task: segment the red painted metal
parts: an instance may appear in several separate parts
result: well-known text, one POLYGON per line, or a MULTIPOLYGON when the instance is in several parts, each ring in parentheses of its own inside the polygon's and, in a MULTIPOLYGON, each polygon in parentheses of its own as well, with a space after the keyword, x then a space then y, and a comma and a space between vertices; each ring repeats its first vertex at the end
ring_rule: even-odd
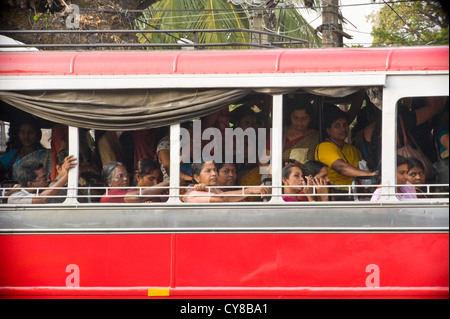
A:
POLYGON ((133 234, 15 235, 0 235, 0 296, 5 297, 53 297, 57 296, 78 297, 98 297, 103 296, 141 298, 148 298, 147 291, 151 288, 167 289, 172 298, 193 297, 231 298, 241 296, 258 298, 329 297, 429 297, 448 298, 449 268, 449 233, 331 233, 309 234, 265 234, 133 234), (66 288, 66 279, 70 274, 65 267, 72 264, 79 266, 80 288, 66 288), (367 270, 367 265, 376 265, 379 269, 380 288, 367 287, 366 282, 373 272, 367 270))
POLYGON ((426 71, 449 70, 449 47, 410 47, 408 48, 385 48, 319 49, 267 50, 249 51, 243 50, 213 51, 97 51, 76 52, 46 51, 24 52, 0 52, 0 76, 15 75, 146 75, 169 74, 222 74, 279 73, 332 72, 410 71, 426 71))

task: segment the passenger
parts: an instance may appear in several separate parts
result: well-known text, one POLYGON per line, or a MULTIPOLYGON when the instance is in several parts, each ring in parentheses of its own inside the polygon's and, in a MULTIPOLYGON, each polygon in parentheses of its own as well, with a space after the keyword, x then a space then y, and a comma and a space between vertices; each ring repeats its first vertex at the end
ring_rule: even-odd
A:
POLYGON ((102 178, 106 185, 113 188, 107 191, 100 200, 101 203, 141 203, 146 201, 152 199, 144 196, 148 195, 161 195, 162 193, 169 184, 168 180, 156 185, 157 188, 142 189, 142 191, 134 189, 130 189, 130 175, 124 165, 120 162, 112 162, 104 165, 102 172, 102 178), (123 187, 114 189, 113 187, 123 187))
MULTIPOLYGON (((284 187, 284 195, 283 200, 288 202, 303 201, 328 201, 328 187, 314 187, 317 186, 325 186, 328 180, 327 175, 326 166, 323 166, 316 175, 324 176, 322 177, 324 178, 314 177, 310 175, 305 175, 302 168, 294 164, 289 164, 283 168, 282 175, 282 179, 284 187), (314 195, 314 188, 315 188, 315 195, 314 195), (321 170, 324 169, 324 172, 321 170)), ((310 169, 314 165, 308 161, 310 169)), ((317 162, 315 162, 321 164, 323 163, 317 162)))
POLYGON ((314 159, 314 153, 316 148, 320 141, 319 137, 319 132, 311 127, 311 124, 313 120, 313 113, 311 104, 307 101, 300 102, 302 103, 294 102, 288 103, 288 111, 286 112, 285 121, 286 126, 283 130, 283 158, 282 156, 283 163, 290 159, 296 160, 298 165, 303 165, 306 161, 314 159))
MULTIPOLYGON (((217 170, 217 185, 220 186, 236 186, 237 175, 235 163, 220 163, 216 164, 217 170)), ((231 190, 229 188, 225 188, 220 190, 225 191, 231 190)))
MULTIPOLYGON (((307 180, 307 185, 312 184, 310 185, 317 186, 324 186, 329 185, 330 181, 328 175, 328 167, 324 163, 314 160, 310 160, 305 163, 302 167, 302 171, 304 176, 307 180)), ((316 194, 323 194, 315 199, 317 200, 324 201, 329 201, 329 187, 316 187, 316 194)), ((313 188, 306 188, 309 193, 313 188)))
POLYGON ((60 188, 65 186, 68 180, 68 171, 77 166, 76 159, 73 155, 69 155, 65 159, 58 176, 59 176, 58 180, 51 186, 47 189, 43 190, 40 188, 45 188, 49 186, 50 181, 48 172, 44 167, 43 163, 36 160, 26 161, 18 172, 18 180, 19 184, 18 191, 12 193, 8 199, 8 204, 39 204, 48 203, 52 198, 51 196, 55 196, 59 194, 61 190, 60 188), (26 189, 20 189, 22 188, 28 188, 26 189), (40 189, 38 194, 38 188, 40 189))
MULTIPOLYGON (((69 155, 67 149, 63 149, 58 152, 58 153, 56 157, 55 168, 57 173, 56 178, 52 180, 50 177, 51 181, 49 185, 50 187, 57 183, 58 181, 61 177, 61 172, 63 169, 64 162, 66 157, 69 155)), ((61 203, 65 201, 65 198, 61 197, 55 197, 50 200, 50 203, 61 203)), ((61 196, 67 196, 67 189, 61 189, 59 193, 56 195, 61 196)), ((67 186, 67 182, 62 186, 66 187, 67 186)))
MULTIPOLYGON (((57 183, 58 181, 61 177, 61 173, 62 169, 65 159, 69 154, 67 149, 62 149, 57 155, 56 159, 56 163, 55 167, 58 175, 55 179, 51 180, 50 184, 49 185, 50 187, 57 183)), ((67 189, 61 189, 57 197, 51 199, 49 203, 62 203, 65 201, 67 194, 67 189)), ((76 199, 82 203, 88 201, 86 197, 80 196, 76 199)), ((78 192, 79 195, 87 195, 85 189, 79 189, 78 192)), ((80 185, 84 180, 81 176, 81 171, 79 171, 80 176, 79 178, 79 182, 78 186, 82 186, 80 185)), ((67 181, 64 186, 65 188, 67 185, 67 181)))
POLYGON ((404 141, 403 127, 411 144, 415 143, 423 155, 415 154, 411 156, 400 143, 397 147, 403 150, 399 154, 408 157, 415 157, 424 163, 427 183, 434 183, 436 176, 432 163, 437 162, 437 153, 436 146, 433 139, 432 134, 433 127, 431 123, 432 118, 443 111, 446 103, 446 97, 419 97, 417 98, 406 98, 401 100, 398 104, 398 117, 397 132, 399 141, 404 141))
MULTIPOLYGON (((415 188, 408 181, 408 164, 407 159, 402 156, 397 155, 396 181, 397 185, 396 190, 397 195, 395 196, 399 199, 413 199, 417 198, 415 188), (405 186, 398 186, 403 185, 405 186)), ((373 194, 370 201, 377 201, 381 199, 382 188, 378 187, 373 194)))
MULTIPOLYGON (((407 133, 411 134, 421 150, 428 158, 431 162, 435 162, 437 159, 437 153, 435 143, 433 143, 432 131, 433 127, 431 121, 433 117, 443 111, 446 103, 446 97, 415 97, 417 98, 402 99, 399 104, 398 109, 398 119, 402 118, 407 133)), ((429 180, 431 176, 427 176, 427 180, 429 180)), ((399 140, 403 141, 402 135, 399 140)), ((400 129, 398 134, 402 134, 400 129)))
POLYGON ((367 105, 362 109, 357 118, 357 124, 352 131, 352 143, 361 153, 370 171, 379 171, 381 160, 381 125, 382 121, 381 116, 381 110, 377 108, 374 104, 367 100, 367 105))
POLYGON ((100 180, 102 166, 100 157, 96 149, 95 142, 93 137, 88 129, 83 129, 79 128, 79 169, 80 177, 86 181, 90 183, 100 180))
MULTIPOLYGON (((79 129, 79 156, 78 160, 80 177, 87 181, 91 179, 99 179, 101 172, 100 168, 101 166, 100 160, 96 156, 93 145, 94 141, 88 129, 79 129)), ((50 178, 53 182, 59 173, 57 171, 58 155, 60 151, 68 149, 68 127, 64 125, 59 124, 52 126, 51 139, 51 144, 52 166, 50 178)))
POLYGON ((18 180, 19 172, 22 168, 23 164, 29 161, 38 161, 43 163, 45 169, 50 173, 51 167, 51 151, 43 147, 40 142, 42 136, 42 132, 38 122, 32 118, 28 118, 23 120, 18 124, 12 123, 9 134, 10 134, 10 139, 7 151, 0 159, 0 169, 2 180, 18 180))
POLYGON ((253 194, 268 194, 269 190, 264 187, 245 188, 243 194, 242 190, 230 191, 224 192, 216 188, 210 188, 208 193, 207 187, 217 186, 217 169, 214 162, 204 162, 202 163, 196 163, 192 164, 193 178, 196 183, 193 189, 189 190, 183 200, 184 202, 191 203, 212 203, 235 202, 240 201, 253 194), (229 195, 227 196, 221 196, 223 195, 229 195))
POLYGON ((240 128, 245 131, 246 129, 251 128, 255 129, 258 128, 258 116, 255 110, 249 105, 245 104, 238 107, 231 112, 230 113, 230 123, 232 123, 235 128, 240 128))
POLYGON ((58 162, 57 158, 58 154, 61 150, 68 149, 68 127, 64 125, 59 124, 52 126, 51 139, 51 145, 52 163, 52 167, 50 177, 52 181, 58 176, 57 167, 58 162))
MULTIPOLYGON (((165 181, 170 179, 170 135, 166 135, 161 139, 159 141, 156 150, 157 159, 160 165, 160 169, 162 173, 164 182, 165 181)), ((180 164, 180 175, 181 179, 187 182, 191 182, 192 178, 191 163, 185 163, 181 161, 180 164)), ((192 122, 187 122, 180 125, 185 128, 189 131, 190 141, 190 158, 192 162, 193 146, 192 122)))
MULTIPOLYGON (((349 124, 346 113, 342 111, 333 105, 327 107, 325 115, 325 128, 328 136, 325 141, 319 144, 316 149, 315 159, 327 165, 329 169, 329 174, 330 184, 335 185, 351 185, 354 177, 363 176, 375 176, 379 172, 371 172, 359 169, 359 162, 362 158, 361 152, 356 148, 346 142, 349 132, 349 124)), ((335 188, 335 192, 348 193, 348 188, 335 188)), ((335 199, 346 199, 345 196, 339 196, 335 199)))
MULTIPOLYGON (((135 172, 136 186, 141 187, 153 187, 157 186, 159 179, 160 181, 161 174, 160 170, 156 166, 154 162, 150 159, 144 158, 139 160, 137 164, 135 172)), ((167 201, 167 198, 155 197, 151 197, 144 202, 163 202, 167 201)))
MULTIPOLYGON (((417 185, 423 185, 426 183, 425 179, 426 179, 424 166, 422 162, 415 158, 407 158, 407 164, 408 168, 407 175, 407 179, 410 184, 417 185)), ((418 194, 423 193, 427 193, 426 186, 415 186, 415 189, 418 194)), ((418 197, 422 198, 426 198, 426 196, 424 195, 418 195, 418 197)))
MULTIPOLYGON (((256 186, 260 184, 261 180, 258 159, 254 162, 249 160, 249 139, 245 135, 243 149, 236 149, 237 143, 232 144, 236 148, 233 150, 236 158, 240 158, 239 153, 243 151, 243 162, 236 162, 235 166, 237 174, 237 184, 240 186, 256 186)), ((245 104, 240 106, 231 112, 231 122, 234 126, 234 130, 238 128, 244 131, 248 129, 254 130, 256 139, 259 138, 256 130, 258 127, 258 114, 255 110, 255 107, 251 107, 250 104, 245 104)), ((257 200, 256 196, 248 199, 251 200, 257 200)), ((252 147, 258 145, 258 141, 256 140, 255 145, 251 145, 252 147)))
POLYGON ((437 117, 434 122, 434 138, 438 154, 438 159, 433 165, 436 172, 436 184, 449 184, 449 116, 448 101, 447 99, 446 109, 441 113, 437 117))
POLYGON ((306 184, 303 175, 302 170, 297 165, 293 164, 289 164, 283 168, 282 175, 282 181, 284 186, 283 191, 285 196, 283 196, 283 200, 287 202, 308 201, 308 197, 303 193, 304 187, 306 184))

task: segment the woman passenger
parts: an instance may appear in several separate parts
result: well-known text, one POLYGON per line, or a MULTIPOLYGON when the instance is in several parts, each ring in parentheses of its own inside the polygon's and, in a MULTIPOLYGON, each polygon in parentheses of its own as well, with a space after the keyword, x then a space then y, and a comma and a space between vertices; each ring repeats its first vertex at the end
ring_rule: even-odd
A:
MULTIPOLYGON (((237 175, 235 163, 219 163, 217 165, 216 163, 217 171, 217 185, 220 186, 236 186, 237 175)), ((221 190, 224 191, 230 190, 229 188, 225 188, 221 190)))
MULTIPOLYGON (((408 167, 407 178, 409 183, 415 185, 423 185, 426 183, 426 179, 425 170, 423 163, 419 160, 415 158, 407 158, 407 163, 408 167)), ((421 186, 415 186, 415 189, 417 193, 426 193, 426 188, 425 186, 419 187, 421 186)), ((426 198, 426 196, 424 195, 418 195, 419 197, 426 198)))
MULTIPOLYGON (((396 182, 397 184, 396 191, 397 195, 395 196, 399 199, 413 199, 417 198, 415 188, 408 181, 408 163, 407 159, 397 154, 396 182)), ((371 198, 371 201, 377 201, 381 199, 382 188, 380 187, 376 189, 371 198)))
MULTIPOLYGON (((345 142, 349 134, 349 122, 347 118, 347 114, 333 105, 328 105, 325 114, 325 124, 326 132, 328 136, 325 141, 319 144, 316 149, 315 159, 327 165, 329 169, 329 177, 331 185, 351 185, 354 177, 363 176, 375 176, 379 172, 371 172, 359 169, 359 162, 362 158, 361 152, 355 147, 345 142)), ((336 187, 335 192, 348 192, 346 187, 341 190, 336 187)), ((339 196, 337 199, 344 198, 339 196)))
MULTIPOLYGON (((328 175, 328 167, 323 163, 314 160, 310 160, 305 163, 302 167, 303 174, 308 181, 310 180, 316 186, 327 186, 330 182, 328 175)), ((324 195, 317 197, 318 200, 323 201, 329 201, 329 187, 317 187, 315 193, 324 195)))
POLYGON ((314 159, 314 152, 320 141, 319 138, 319 132, 311 127, 313 116, 312 107, 307 100, 298 105, 298 102, 288 104, 287 125, 283 130, 283 163, 290 159, 296 160, 300 165, 305 163, 306 161, 314 159))
POLYGON ((20 171, 23 164, 28 161, 38 161, 43 163, 46 170, 50 173, 51 167, 51 151, 43 147, 40 142, 42 136, 42 132, 38 122, 30 117, 21 121, 18 125, 12 123, 10 130, 10 139, 8 143, 8 150, 0 159, 0 179, 10 179, 17 180, 19 171, 20 171))
MULTIPOLYGON (((146 195, 160 195, 170 183, 170 181, 164 181, 156 185, 158 188, 142 189, 142 191, 134 189, 130 189, 130 176, 125 166, 120 162, 112 162, 104 165, 102 172, 102 180, 106 183, 107 187, 112 187, 102 197, 100 200, 101 203, 141 203, 152 199, 152 197, 142 197, 146 195)), ((147 182, 141 181, 141 184, 147 182)))
POLYGON ((324 174, 324 178, 319 179, 310 175, 304 174, 303 169, 294 164, 289 164, 283 168, 282 175, 282 181, 284 186, 284 195, 283 200, 288 202, 303 201, 328 201, 328 187, 319 187, 315 188, 316 194, 324 194, 320 196, 314 195, 314 186, 326 186, 327 172, 318 174, 324 174))
MULTIPOLYGON (((157 186, 159 179, 160 181, 161 174, 160 169, 156 167, 154 161, 148 158, 143 158, 138 161, 136 167, 135 173, 136 185, 138 187, 153 187, 157 186)), ((150 197, 144 202, 164 202, 168 199, 163 199, 160 197, 150 197)))
POLYGON ((308 201, 308 198, 304 195, 303 190, 304 190, 305 182, 302 171, 297 165, 293 164, 289 164, 283 168, 282 175, 282 181, 284 186, 288 186, 283 188, 284 193, 283 200, 287 202, 308 201))
POLYGON ((245 188, 243 194, 242 190, 230 191, 224 192, 216 188, 210 188, 208 193, 207 187, 217 186, 218 175, 216 166, 214 162, 204 162, 200 163, 192 163, 193 180, 196 182, 193 189, 189 190, 184 198, 184 201, 190 203, 212 203, 235 202, 240 201, 253 194, 268 194, 269 190, 264 187, 259 187, 245 188), (222 196, 224 195, 232 195, 230 196, 222 196))
MULTIPOLYGON (((160 169, 162 173, 164 182, 165 181, 170 179, 170 137, 167 133, 163 138, 159 140, 156 150, 157 159, 160 165, 160 169)), ((185 181, 192 181, 192 173, 190 169, 190 163, 186 163, 180 162, 180 174, 181 178, 185 181)), ((193 141, 192 126, 192 122, 181 123, 181 127, 185 128, 189 131, 190 137, 190 148, 191 156, 192 158, 193 146, 193 141)))

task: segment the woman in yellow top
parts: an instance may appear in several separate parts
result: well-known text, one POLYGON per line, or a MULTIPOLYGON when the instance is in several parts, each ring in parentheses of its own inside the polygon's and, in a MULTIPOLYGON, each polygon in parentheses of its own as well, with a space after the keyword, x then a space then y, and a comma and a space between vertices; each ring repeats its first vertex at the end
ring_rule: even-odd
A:
POLYGON ((325 164, 329 167, 329 180, 332 185, 351 185, 354 177, 363 176, 375 176, 379 172, 371 172, 359 169, 358 162, 363 159, 361 152, 356 148, 350 144, 346 143, 345 141, 349 134, 349 122, 346 113, 342 111, 334 105, 328 105, 325 113, 325 128, 328 136, 325 141, 319 144, 316 149, 315 155, 315 159, 325 164))

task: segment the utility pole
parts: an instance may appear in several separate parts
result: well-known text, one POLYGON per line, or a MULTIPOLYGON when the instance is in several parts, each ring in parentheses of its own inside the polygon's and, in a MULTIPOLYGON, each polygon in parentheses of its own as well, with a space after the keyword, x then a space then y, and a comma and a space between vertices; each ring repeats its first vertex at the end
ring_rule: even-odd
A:
MULTIPOLYGON (((278 4, 272 0, 245 0, 245 2, 250 3, 257 6, 255 10, 252 11, 250 21, 250 29, 258 31, 267 31, 271 32, 274 30, 276 23, 276 16, 272 9, 278 4)), ((273 37, 269 35, 256 33, 252 33, 251 37, 252 43, 263 44, 268 44, 273 41, 273 37)))
MULTIPOLYGON (((252 30, 261 31, 265 31, 264 15, 264 11, 262 10, 258 10, 259 8, 257 10, 253 10, 250 21, 250 29, 252 30)), ((257 33, 252 33, 251 36, 252 43, 261 44, 266 44, 269 42, 268 35, 265 35, 257 33)))
POLYGON ((316 29, 322 33, 322 48, 343 47, 343 37, 350 39, 352 39, 352 36, 344 32, 343 29, 342 24, 339 23, 339 19, 344 20, 344 18, 341 14, 339 10, 339 0, 328 0, 323 2, 322 25, 316 29))
POLYGON ((342 37, 337 33, 339 23, 338 19, 339 15, 339 0, 326 0, 328 1, 323 1, 322 24, 319 28, 322 33, 322 47, 325 48, 338 47, 341 41, 342 37))

